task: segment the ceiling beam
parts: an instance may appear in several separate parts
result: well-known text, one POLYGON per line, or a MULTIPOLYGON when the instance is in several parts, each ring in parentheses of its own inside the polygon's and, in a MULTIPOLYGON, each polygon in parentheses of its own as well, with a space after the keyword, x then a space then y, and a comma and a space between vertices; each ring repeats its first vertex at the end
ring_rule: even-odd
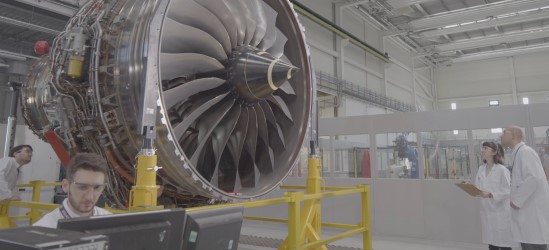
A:
POLYGON ((17 0, 15 1, 19 2, 39 8, 52 12, 65 16, 71 17, 72 16, 78 11, 78 7, 67 4, 64 4, 58 1, 46 0, 37 1, 35 0, 17 0))
POLYGON ((514 13, 525 10, 541 8, 542 7, 549 6, 549 2, 546 0, 520 0, 516 1, 507 1, 497 2, 490 4, 477 6, 440 13, 423 18, 411 21, 410 24, 413 30, 421 30, 438 28, 453 24, 457 24, 476 20, 480 20, 505 14, 514 13))
POLYGON ((30 56, 26 55, 12 52, 4 50, 0 50, 0 58, 2 58, 19 61, 24 61, 28 58, 33 58, 30 56))
POLYGON ((45 27, 37 25, 31 23, 13 19, 8 17, 2 16, 0 16, 0 22, 10 24, 15 26, 22 27, 32 30, 50 34, 55 35, 59 34, 62 31, 52 29, 45 27))
POLYGON ((499 26, 532 21, 549 18, 549 11, 543 11, 543 12, 523 14, 502 18, 495 18, 485 21, 466 25, 447 28, 430 30, 418 33, 418 36, 426 38, 430 38, 437 37, 444 35, 452 34, 470 31, 477 30, 499 26))
POLYGON ((422 3, 432 2, 435 1, 439 1, 437 0, 409 0, 405 1, 399 0, 387 0, 387 3, 391 5, 395 9, 407 7, 414 5, 418 5, 422 3))
POLYGON ((498 35, 469 39, 464 40, 445 44, 437 45, 436 48, 441 51, 453 51, 483 47, 502 44, 503 43, 510 43, 530 40, 542 38, 549 37, 549 27, 543 27, 545 28, 540 28, 498 35))
POLYGON ((541 45, 530 46, 501 50, 485 52, 466 55, 450 60, 454 63, 459 63, 479 60, 490 59, 502 57, 506 57, 525 54, 532 53, 544 52, 549 51, 549 44, 545 44, 541 45))
POLYGON ((341 1, 336 3, 337 6, 341 8, 351 7, 354 6, 369 2, 369 0, 360 0, 352 1, 346 0, 348 1, 341 1))

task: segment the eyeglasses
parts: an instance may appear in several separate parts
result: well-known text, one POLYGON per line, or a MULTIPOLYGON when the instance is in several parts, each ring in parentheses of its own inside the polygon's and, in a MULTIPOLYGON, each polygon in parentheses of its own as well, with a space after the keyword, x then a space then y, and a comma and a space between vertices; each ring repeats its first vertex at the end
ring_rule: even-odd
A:
POLYGON ((71 180, 69 180, 71 184, 73 184, 78 192, 85 193, 86 193, 91 190, 95 193, 94 194, 98 195, 102 193, 106 186, 106 184, 98 184, 100 185, 95 184, 91 184, 81 183, 71 180))

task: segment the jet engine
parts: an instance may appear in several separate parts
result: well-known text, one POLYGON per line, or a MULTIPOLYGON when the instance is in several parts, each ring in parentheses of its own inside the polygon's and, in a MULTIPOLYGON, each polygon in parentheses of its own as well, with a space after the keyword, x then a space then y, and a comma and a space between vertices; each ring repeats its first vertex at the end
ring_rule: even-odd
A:
POLYGON ((159 175, 163 182, 174 188, 177 195, 196 196, 225 200, 252 199, 266 194, 281 182, 296 162, 308 128, 311 109, 312 76, 308 51, 301 26, 291 4, 286 0, 90 0, 70 19, 65 29, 54 40, 49 54, 33 66, 22 90, 23 114, 28 125, 39 136, 44 138, 44 133, 53 131, 67 152, 96 152, 106 157, 111 166, 108 180, 107 197, 119 204, 124 204, 135 176, 135 159, 147 133, 155 133, 154 147, 158 156, 159 175), (150 118, 149 114, 155 114, 152 119, 153 130, 143 131, 142 123, 150 118))

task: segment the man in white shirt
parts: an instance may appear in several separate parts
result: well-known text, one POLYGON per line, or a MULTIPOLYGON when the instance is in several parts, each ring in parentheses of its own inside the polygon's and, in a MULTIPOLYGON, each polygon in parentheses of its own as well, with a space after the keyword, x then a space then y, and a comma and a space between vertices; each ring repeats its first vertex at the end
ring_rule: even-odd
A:
POLYGON ((6 158, 0 159, 0 200, 20 200, 20 197, 14 193, 14 189, 18 179, 19 175, 19 168, 24 165, 30 162, 32 158, 33 148, 29 145, 19 145, 12 148, 6 158))
POLYGON ((549 241, 549 188, 539 156, 534 150, 523 142, 523 132, 518 126, 510 126, 504 130, 501 136, 501 143, 506 146, 512 148, 511 158, 512 164, 511 190, 510 195, 511 217, 511 227, 514 240, 521 243, 522 250, 547 250, 547 245, 549 241))
POLYGON ((111 213, 101 208, 95 206, 106 185, 107 163, 102 157, 96 154, 88 153, 79 153, 72 158, 67 167, 66 177, 62 182, 62 188, 67 193, 67 197, 63 202, 60 207, 47 214, 37 221, 33 226, 40 226, 53 228, 57 228, 57 220, 65 218, 72 218, 86 216, 93 216, 111 214, 111 213))

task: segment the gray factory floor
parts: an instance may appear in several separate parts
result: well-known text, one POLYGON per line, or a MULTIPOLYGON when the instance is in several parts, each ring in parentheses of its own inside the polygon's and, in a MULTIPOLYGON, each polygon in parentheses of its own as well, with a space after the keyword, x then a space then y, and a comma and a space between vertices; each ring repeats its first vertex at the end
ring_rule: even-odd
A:
MULTIPOLYGON (((240 242, 238 250, 270 250, 275 249, 286 236, 286 224, 263 222, 264 223, 245 221, 242 229, 240 242)), ((481 244, 473 244, 449 242, 432 241, 413 239, 394 238, 384 237, 378 237, 374 236, 372 242, 373 250, 393 250, 397 249, 418 250, 485 250, 489 246, 481 244)), ((331 243, 328 248, 331 250, 351 250, 362 249, 362 238, 359 234, 355 236, 331 243)), ((322 234, 329 235, 333 235, 338 232, 333 230, 325 229, 322 234)))

